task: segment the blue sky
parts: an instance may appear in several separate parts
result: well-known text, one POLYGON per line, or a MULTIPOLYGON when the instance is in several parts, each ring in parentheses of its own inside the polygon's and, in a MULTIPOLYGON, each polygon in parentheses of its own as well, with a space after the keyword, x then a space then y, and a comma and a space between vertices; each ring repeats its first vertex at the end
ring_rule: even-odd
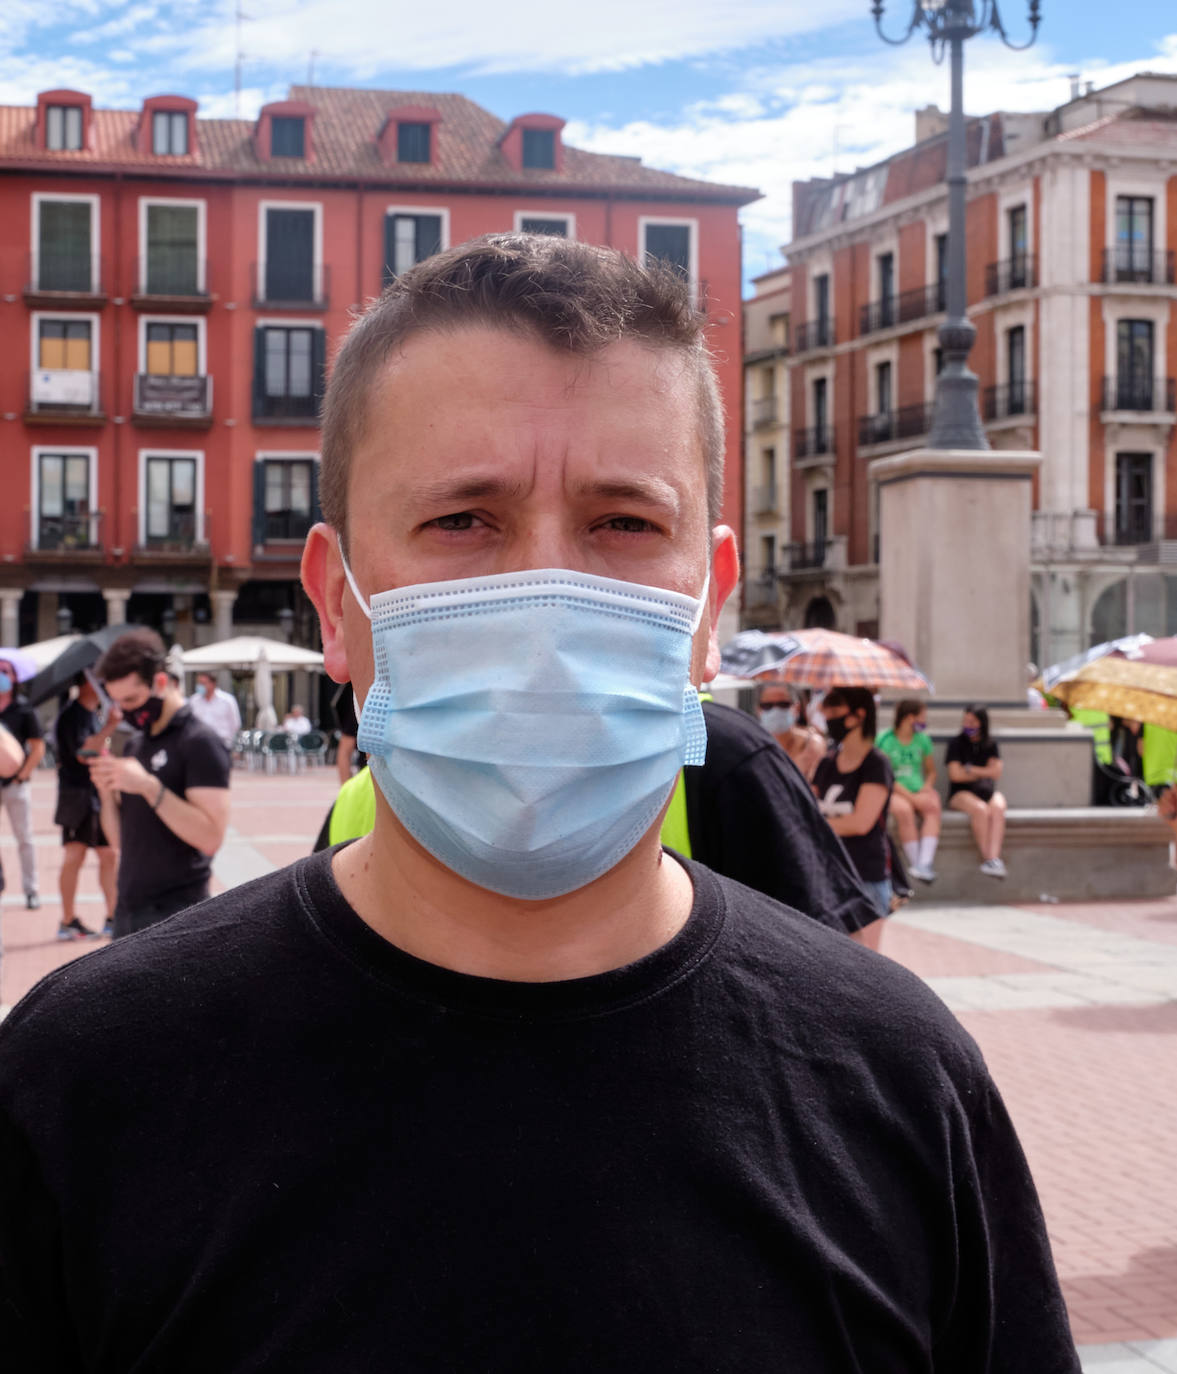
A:
MULTIPOLYGON (((307 79, 312 56, 317 83, 463 92, 505 118, 533 109, 556 112, 570 121, 564 137, 586 148, 642 156, 649 165, 762 189, 766 198, 744 211, 746 273, 755 274, 774 264, 790 230, 790 182, 868 164, 911 142, 914 108, 930 102, 947 103, 947 72, 933 65, 925 41, 888 49, 875 37, 867 0, 609 0, 573 6, 543 0, 451 1, 443 8, 394 5, 387 0, 242 0, 242 115, 307 79)), ((89 90, 99 105, 135 108, 144 95, 174 90, 197 97, 206 116, 234 114, 235 0, 0 0, 0 103, 30 103, 38 90, 67 85, 89 90)), ((970 111, 1049 109, 1067 99, 1072 70, 1101 86, 1139 69, 1177 73, 1177 11, 1160 0, 1044 0, 1039 42, 1026 53, 1011 53, 989 38, 969 43, 965 102, 970 111)), ((1027 0, 1001 0, 1002 14, 1016 38, 1025 37, 1027 0)), ((890 28, 899 28, 911 5, 889 0, 890 28)))

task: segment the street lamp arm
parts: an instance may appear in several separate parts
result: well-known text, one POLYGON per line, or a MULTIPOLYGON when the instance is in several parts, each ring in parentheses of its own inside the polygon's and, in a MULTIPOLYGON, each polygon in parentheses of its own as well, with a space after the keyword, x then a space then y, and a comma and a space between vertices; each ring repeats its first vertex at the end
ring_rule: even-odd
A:
POLYGON ((997 0, 992 0, 992 9, 989 25, 1001 38, 1004 44, 1013 51, 1023 51, 1035 44, 1040 17, 1040 0, 1030 0, 1028 17, 1030 26, 1030 35, 1025 42, 1019 43, 1012 41, 1006 31, 998 9, 997 0))
POLYGON ((877 33, 882 40, 892 46, 901 46, 909 40, 912 34, 921 23, 923 18, 923 11, 920 0, 914 0, 912 17, 904 34, 897 38, 891 38, 884 32, 882 24, 884 8, 884 0, 873 0, 872 11, 877 33))

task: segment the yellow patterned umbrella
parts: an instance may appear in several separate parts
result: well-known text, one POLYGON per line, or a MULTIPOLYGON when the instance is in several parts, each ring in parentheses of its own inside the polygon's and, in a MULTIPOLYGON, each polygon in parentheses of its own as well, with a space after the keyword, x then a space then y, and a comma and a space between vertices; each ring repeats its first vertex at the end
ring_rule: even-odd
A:
POLYGON ((1177 667, 1111 655, 1086 664, 1068 678, 1049 687, 1050 695, 1074 710, 1093 710, 1157 725, 1177 732, 1177 667))

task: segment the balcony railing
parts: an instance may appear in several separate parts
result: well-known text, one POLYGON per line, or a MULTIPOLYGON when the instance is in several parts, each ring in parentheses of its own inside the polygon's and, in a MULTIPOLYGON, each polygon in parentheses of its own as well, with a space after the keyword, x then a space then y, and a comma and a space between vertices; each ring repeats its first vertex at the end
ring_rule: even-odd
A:
POLYGON ((825 425, 795 430, 793 436, 793 451, 795 460, 835 453, 835 439, 833 426, 825 425))
POLYGON ((157 558, 181 563, 195 561, 203 562, 211 556, 210 535, 212 512, 206 510, 201 521, 195 508, 172 509, 168 513, 167 530, 153 533, 146 529, 144 543, 135 546, 136 557, 157 558))
POLYGON ((205 419, 211 415, 212 401, 212 378, 207 376, 173 376, 149 373, 136 375, 134 381, 133 409, 136 415, 147 417, 159 417, 162 422, 169 418, 184 419, 205 419))
POLYGON ((825 566, 830 544, 828 540, 824 539, 808 543, 798 543, 787 545, 786 550, 790 569, 794 571, 810 569, 819 569, 825 566))
POLYGON ((96 512, 91 514, 61 515, 54 516, 42 514, 38 519, 36 551, 59 551, 63 553, 78 551, 92 551, 100 548, 99 529, 101 514, 96 512))
POLYGON ((859 417, 858 443, 860 447, 922 436, 930 431, 934 407, 931 403, 923 403, 877 414, 859 417))
POLYGON ((101 377, 98 371, 75 369, 38 369, 30 374, 28 411, 30 415, 83 419, 100 416, 101 377))
POLYGON ((1128 244, 1121 244, 1103 250, 1102 261, 1102 280, 1104 284, 1127 283, 1173 285, 1175 280, 1174 252, 1170 251, 1155 251, 1128 244))
POLYGON ((1177 413, 1177 383, 1173 377, 1152 378, 1131 376, 1123 377, 1104 376, 1103 380, 1102 397, 1102 410, 1107 411, 1128 411, 1142 413, 1177 413))
POLYGON ((775 395, 754 398, 751 402, 751 420, 753 427, 760 428, 772 425, 777 422, 779 413, 777 399, 775 395))
POLYGON ((285 510, 264 512, 260 522, 263 542, 278 541, 304 540, 314 522, 314 518, 311 514, 285 510))
POLYGON ((326 309, 330 295, 330 265, 321 262, 305 263, 291 266, 273 261, 262 264, 251 264, 251 294, 255 308, 292 308, 316 310, 326 309))
POLYGON ((1163 516, 1158 518, 1151 509, 1137 509, 1127 511, 1118 511, 1113 514, 1100 513, 1096 521, 1097 536, 1100 544, 1105 547, 1136 547, 1167 542, 1177 542, 1177 516, 1163 516))
POLYGON ((832 347, 836 341, 834 323, 832 317, 825 317, 799 324, 795 330, 794 340, 796 353, 802 353, 819 348, 832 347))
POLYGON ((160 248, 137 260, 135 281, 139 295, 149 297, 182 298, 207 298, 207 263, 190 250, 177 248, 160 248))
POLYGON ((933 315, 945 309, 945 286, 937 284, 932 284, 880 299, 860 307, 860 334, 866 334, 897 325, 901 325, 933 315))
POLYGON ((317 395, 303 396, 280 395, 276 396, 255 394, 253 404, 254 419, 283 420, 318 420, 321 397, 317 395))
POLYGON ((754 514, 769 514, 777 510, 778 502, 777 485, 773 483, 760 486, 753 489, 752 494, 752 506, 754 514))
POLYGON ((985 273, 985 296, 998 295, 1017 290, 1038 286, 1038 269, 1036 256, 1031 254, 1021 254, 1011 258, 988 264, 985 273))
POLYGON ((93 297, 102 293, 101 266, 98 254, 89 252, 44 251, 34 250, 29 256, 29 265, 27 294, 45 294, 93 297))
POLYGON ((985 388, 982 397, 982 419, 990 423, 1012 417, 1037 414, 1036 382, 1029 379, 1009 383, 985 388))

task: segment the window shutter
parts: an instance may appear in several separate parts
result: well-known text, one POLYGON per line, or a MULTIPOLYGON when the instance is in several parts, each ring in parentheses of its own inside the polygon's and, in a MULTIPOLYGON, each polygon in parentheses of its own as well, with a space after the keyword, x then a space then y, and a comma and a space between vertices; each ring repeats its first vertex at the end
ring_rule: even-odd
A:
POLYGON ((315 404, 314 415, 319 416, 326 383, 326 331, 320 328, 312 329, 312 387, 315 404))
POLYGON ((254 329, 254 369, 253 392, 253 418, 265 417, 266 412, 265 379, 266 356, 265 351, 265 327, 259 326, 254 329))
POLYGON ((265 542, 265 460, 255 460, 253 467, 253 500, 252 539, 254 547, 261 547, 265 542))
POLYGON ((418 215, 415 221, 415 243, 416 261, 419 262, 441 251, 441 215, 418 215))

